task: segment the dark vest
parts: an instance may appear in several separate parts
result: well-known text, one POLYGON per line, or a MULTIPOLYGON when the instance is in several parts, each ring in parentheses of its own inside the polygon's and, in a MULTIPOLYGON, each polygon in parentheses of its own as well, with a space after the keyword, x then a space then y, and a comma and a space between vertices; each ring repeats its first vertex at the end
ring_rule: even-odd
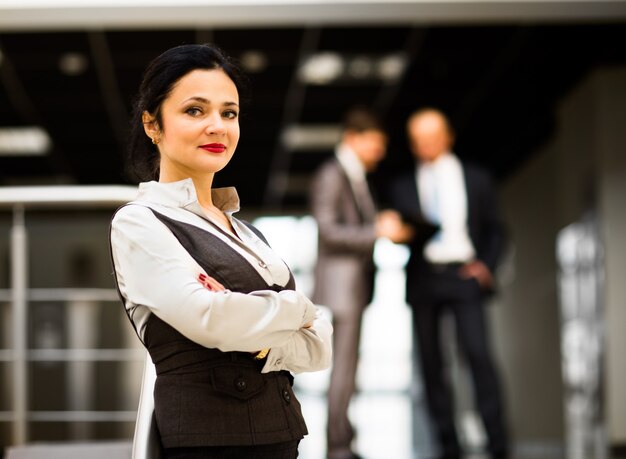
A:
MULTIPOLYGON (((153 314, 148 319, 144 334, 144 343, 155 365, 157 376, 154 393, 156 418, 162 444, 166 448, 179 447, 268 444, 302 439, 307 432, 300 405, 292 391, 293 377, 288 371, 261 373, 265 360, 256 361, 251 354, 243 352, 222 352, 217 349, 206 348, 191 341, 153 314)), ((293 275, 286 286, 268 285, 246 259, 213 234, 194 226, 167 217, 151 209, 157 218, 168 227, 187 251, 206 272, 232 291, 247 293, 258 290, 272 290, 295 289, 293 275)), ((257 229, 249 227, 261 236, 257 229)))

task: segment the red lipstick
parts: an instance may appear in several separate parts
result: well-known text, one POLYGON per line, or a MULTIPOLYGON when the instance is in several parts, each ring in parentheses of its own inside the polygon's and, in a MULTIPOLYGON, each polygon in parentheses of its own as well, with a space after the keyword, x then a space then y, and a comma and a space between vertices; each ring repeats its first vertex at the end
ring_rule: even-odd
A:
POLYGON ((222 153, 226 150, 226 146, 220 143, 210 143, 212 144, 201 145, 200 148, 201 148, 212 153, 222 153))

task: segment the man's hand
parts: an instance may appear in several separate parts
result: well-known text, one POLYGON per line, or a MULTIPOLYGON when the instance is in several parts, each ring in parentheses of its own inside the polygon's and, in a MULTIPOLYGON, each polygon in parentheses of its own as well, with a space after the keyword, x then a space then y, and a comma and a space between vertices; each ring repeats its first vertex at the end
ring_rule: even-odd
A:
POLYGON ((414 231, 412 227, 404 223, 399 213, 392 210, 385 210, 378 213, 376 220, 376 233, 378 237, 385 237, 395 243, 401 243, 408 242, 414 236, 414 231))
POLYGON ((460 268, 459 273, 460 276, 465 279, 475 278, 482 289, 487 290, 493 287, 494 283, 493 275, 487 266, 481 261, 475 260, 465 264, 460 268))

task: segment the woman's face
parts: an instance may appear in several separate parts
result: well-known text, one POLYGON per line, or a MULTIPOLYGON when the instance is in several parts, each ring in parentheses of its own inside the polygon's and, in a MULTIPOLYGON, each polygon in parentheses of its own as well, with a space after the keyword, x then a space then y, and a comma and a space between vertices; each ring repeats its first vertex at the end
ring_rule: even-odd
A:
POLYGON ((237 88, 231 79, 220 69, 211 70, 197 69, 183 76, 175 85, 169 95, 163 102, 161 108, 161 126, 153 126, 157 123, 147 123, 146 133, 151 137, 157 136, 159 143, 161 178, 165 174, 170 181, 217 172, 226 166, 234 154, 239 138, 240 132, 238 119, 239 111, 239 100, 237 88), (158 130, 153 134, 149 131, 151 125, 158 130))

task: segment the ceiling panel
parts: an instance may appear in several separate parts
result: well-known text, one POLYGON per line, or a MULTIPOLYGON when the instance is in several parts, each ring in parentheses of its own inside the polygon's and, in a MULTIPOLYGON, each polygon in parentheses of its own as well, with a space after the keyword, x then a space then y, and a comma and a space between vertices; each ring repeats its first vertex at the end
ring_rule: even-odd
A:
POLYGON ((449 113, 458 135, 456 150, 462 158, 485 164, 499 180, 505 180, 553 135, 555 112, 561 99, 583 78, 600 65, 626 65, 626 24, 604 24, 457 26, 335 26, 223 28, 197 27, 164 29, 37 32, 0 32, 0 127, 38 125, 48 130, 54 144, 51 154, 43 158, 20 158, 0 157, 0 185, 50 183, 126 183, 123 171, 124 146, 130 107, 146 64, 166 48, 183 43, 214 42, 243 63, 252 52, 261 65, 249 71, 249 97, 242 102, 242 138, 233 163, 218 175, 217 185, 236 185, 246 206, 306 209, 306 180, 331 150, 290 151, 280 142, 282 129, 293 124, 337 124, 346 108, 355 103, 373 104, 386 120, 390 135, 389 154, 373 178, 381 189, 398 172, 412 164, 404 136, 404 121, 413 110, 426 104, 441 107, 449 113), (358 78, 347 74, 325 85, 304 84, 296 72, 304 59, 319 52, 332 52, 348 60, 359 56, 374 59, 396 52, 408 57, 406 69, 395 84, 387 84, 374 77, 358 78), (68 73, 59 64, 69 55, 75 71, 68 73))

